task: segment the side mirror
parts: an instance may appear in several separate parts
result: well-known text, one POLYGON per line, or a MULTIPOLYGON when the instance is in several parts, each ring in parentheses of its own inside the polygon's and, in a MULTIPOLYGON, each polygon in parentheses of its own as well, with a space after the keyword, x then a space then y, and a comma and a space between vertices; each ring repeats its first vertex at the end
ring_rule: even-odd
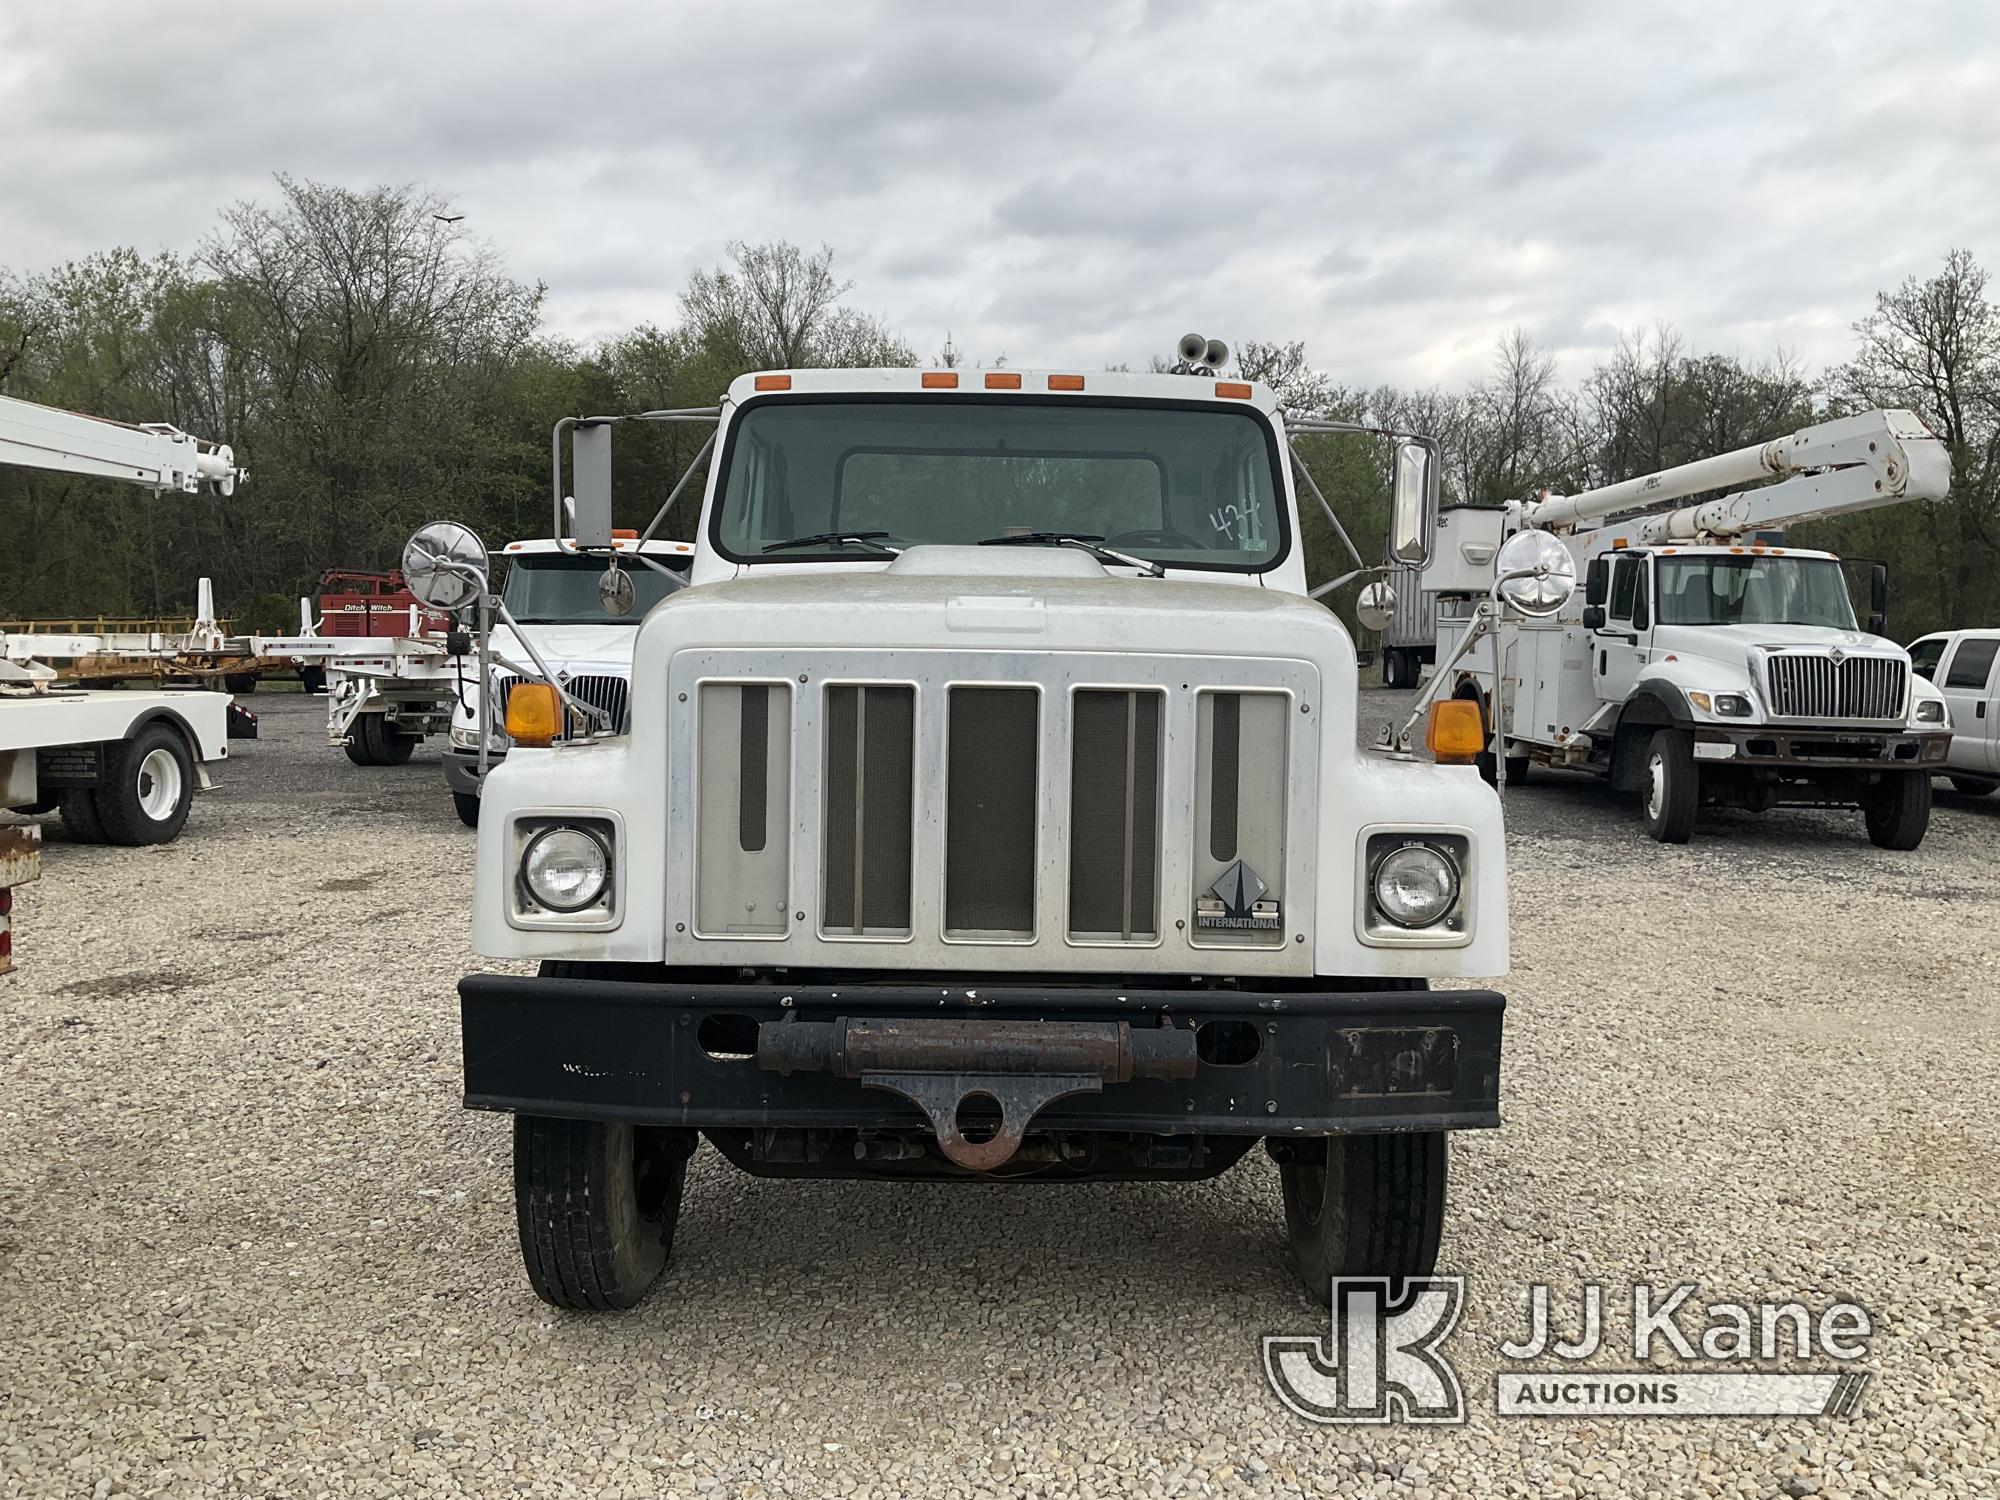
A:
POLYGON ((616 617, 629 615, 635 606, 635 588, 629 574, 619 567, 614 553, 605 573, 599 577, 598 590, 601 606, 607 614, 616 617))
POLYGON ((1607 621, 1606 608, 1600 604, 1589 604, 1583 609, 1582 622, 1585 629, 1594 631, 1603 629, 1607 621))
POLYGON ((1878 636, 1885 636, 1887 632, 1887 623, 1886 614, 1879 612, 1874 612, 1868 617, 1867 626, 1867 633, 1878 636))
POLYGON ((1399 441, 1394 454, 1389 549, 1391 563, 1421 568, 1429 564, 1431 549, 1431 521, 1435 511, 1435 487, 1437 476, 1429 445, 1411 441, 1399 441))
POLYGON ((574 525, 573 539, 578 548, 588 550, 609 549, 612 545, 612 425, 608 422, 580 422, 572 431, 572 502, 564 507, 574 525))
POLYGON ((1588 605, 1603 606, 1608 600, 1611 561, 1609 557, 1600 555, 1591 559, 1587 568, 1585 588, 1585 598, 1588 605))
POLYGON ((1502 545, 1495 557, 1496 593, 1509 608, 1528 618, 1545 618, 1557 614, 1574 594, 1576 584, 1575 561, 1565 544, 1546 531, 1518 531, 1502 545))
POLYGON ((1886 617, 1888 598, 1888 568, 1886 564, 1877 562, 1870 569, 1870 610, 1873 618, 1882 619, 1886 617))

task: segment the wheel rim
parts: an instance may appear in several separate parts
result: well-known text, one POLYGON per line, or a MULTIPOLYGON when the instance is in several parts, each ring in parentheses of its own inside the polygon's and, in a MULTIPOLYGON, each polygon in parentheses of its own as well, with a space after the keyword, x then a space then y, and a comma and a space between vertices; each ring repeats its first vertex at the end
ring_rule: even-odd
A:
POLYGON ((170 817, 180 801, 183 779, 180 763, 170 750, 162 747, 153 749, 141 761, 138 772, 137 787, 139 806, 147 817, 155 821, 163 821, 170 817))
POLYGON ((1664 757, 1657 752, 1649 758, 1647 776, 1646 811, 1649 817, 1656 819, 1661 816, 1664 803, 1666 771, 1664 757))

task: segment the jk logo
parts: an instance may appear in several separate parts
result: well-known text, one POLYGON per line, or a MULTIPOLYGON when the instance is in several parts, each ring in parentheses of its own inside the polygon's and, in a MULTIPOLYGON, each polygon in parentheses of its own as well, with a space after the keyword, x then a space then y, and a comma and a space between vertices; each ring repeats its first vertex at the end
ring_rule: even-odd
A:
POLYGON ((1264 1371, 1276 1395, 1292 1412, 1314 1423, 1463 1423, 1466 1418, 1464 1394, 1456 1371, 1438 1348, 1455 1329, 1463 1309, 1463 1277, 1404 1277, 1402 1296, 1392 1302, 1388 1278, 1335 1278, 1332 1283, 1331 1326, 1328 1337, 1268 1335, 1261 1340, 1264 1371))

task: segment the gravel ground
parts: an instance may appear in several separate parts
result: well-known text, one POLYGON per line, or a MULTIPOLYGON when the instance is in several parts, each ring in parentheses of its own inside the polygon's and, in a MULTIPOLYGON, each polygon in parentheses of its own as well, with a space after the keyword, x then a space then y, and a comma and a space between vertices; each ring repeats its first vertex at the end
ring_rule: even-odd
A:
MULTIPOLYGON (((553 1314, 528 1292, 513 1240, 507 1121, 459 1110, 454 980, 469 967, 470 835, 454 820, 434 751, 405 768, 358 770, 318 741, 318 701, 260 697, 264 726, 171 847, 121 851, 52 843, 17 913, 23 969, 0 987, 9 1028, 0 1100, 0 1478, 18 1494, 1110 1495, 1995 1495, 1999 1460, 2000 1029, 1991 987, 2000 961, 1999 804, 1942 797, 1929 841, 1913 855, 1874 850, 1854 813, 1707 817, 1684 849, 1646 843, 1630 808, 1588 783, 1544 776, 1509 795, 1515 910, 1504 1130, 1457 1138, 1445 1267, 1470 1276, 1468 1319, 1452 1343, 1474 1407, 1464 1428, 1318 1429, 1285 1414, 1259 1376, 1257 1335, 1323 1327, 1282 1263, 1277 1174, 1259 1153, 1213 1184, 1033 1190, 758 1182, 698 1156, 669 1275, 635 1313, 598 1319, 553 1314), (1491 1409, 1497 1343, 1521 1333, 1524 1286, 1583 1282, 1700 1281, 1706 1294, 1862 1301, 1877 1317, 1873 1385, 1851 1421, 1502 1420, 1491 1409)), ((1363 716, 1385 717, 1397 699, 1371 691, 1363 716)))

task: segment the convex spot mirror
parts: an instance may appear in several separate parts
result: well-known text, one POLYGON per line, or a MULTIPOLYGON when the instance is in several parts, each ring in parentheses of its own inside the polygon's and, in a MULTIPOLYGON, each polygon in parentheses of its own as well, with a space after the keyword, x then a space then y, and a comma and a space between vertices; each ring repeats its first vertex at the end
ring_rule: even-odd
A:
POLYGON ((427 524, 411 536, 403 551, 401 567, 410 591, 420 602, 434 609, 450 612, 465 608, 487 591, 488 561, 485 546, 476 533, 460 523, 441 521, 427 524))
POLYGON ((1421 568, 1430 561, 1430 529, 1433 475, 1431 450, 1426 444, 1404 441, 1397 443, 1393 462, 1392 495, 1389 544, 1391 563, 1421 568))
POLYGON ((1367 585, 1358 595, 1355 606, 1357 622, 1365 629, 1377 632, 1384 630, 1394 618, 1395 594, 1392 585, 1386 580, 1378 580, 1367 585))
POLYGON ((1502 545, 1495 557, 1496 589, 1503 604, 1528 617, 1553 616, 1570 600, 1577 586, 1576 564, 1568 548, 1552 534, 1541 531, 1525 531, 1517 533, 1502 545))
POLYGON ((611 616, 620 617, 630 614, 635 605, 635 588, 629 575, 613 561, 599 580, 598 589, 601 607, 611 616))

